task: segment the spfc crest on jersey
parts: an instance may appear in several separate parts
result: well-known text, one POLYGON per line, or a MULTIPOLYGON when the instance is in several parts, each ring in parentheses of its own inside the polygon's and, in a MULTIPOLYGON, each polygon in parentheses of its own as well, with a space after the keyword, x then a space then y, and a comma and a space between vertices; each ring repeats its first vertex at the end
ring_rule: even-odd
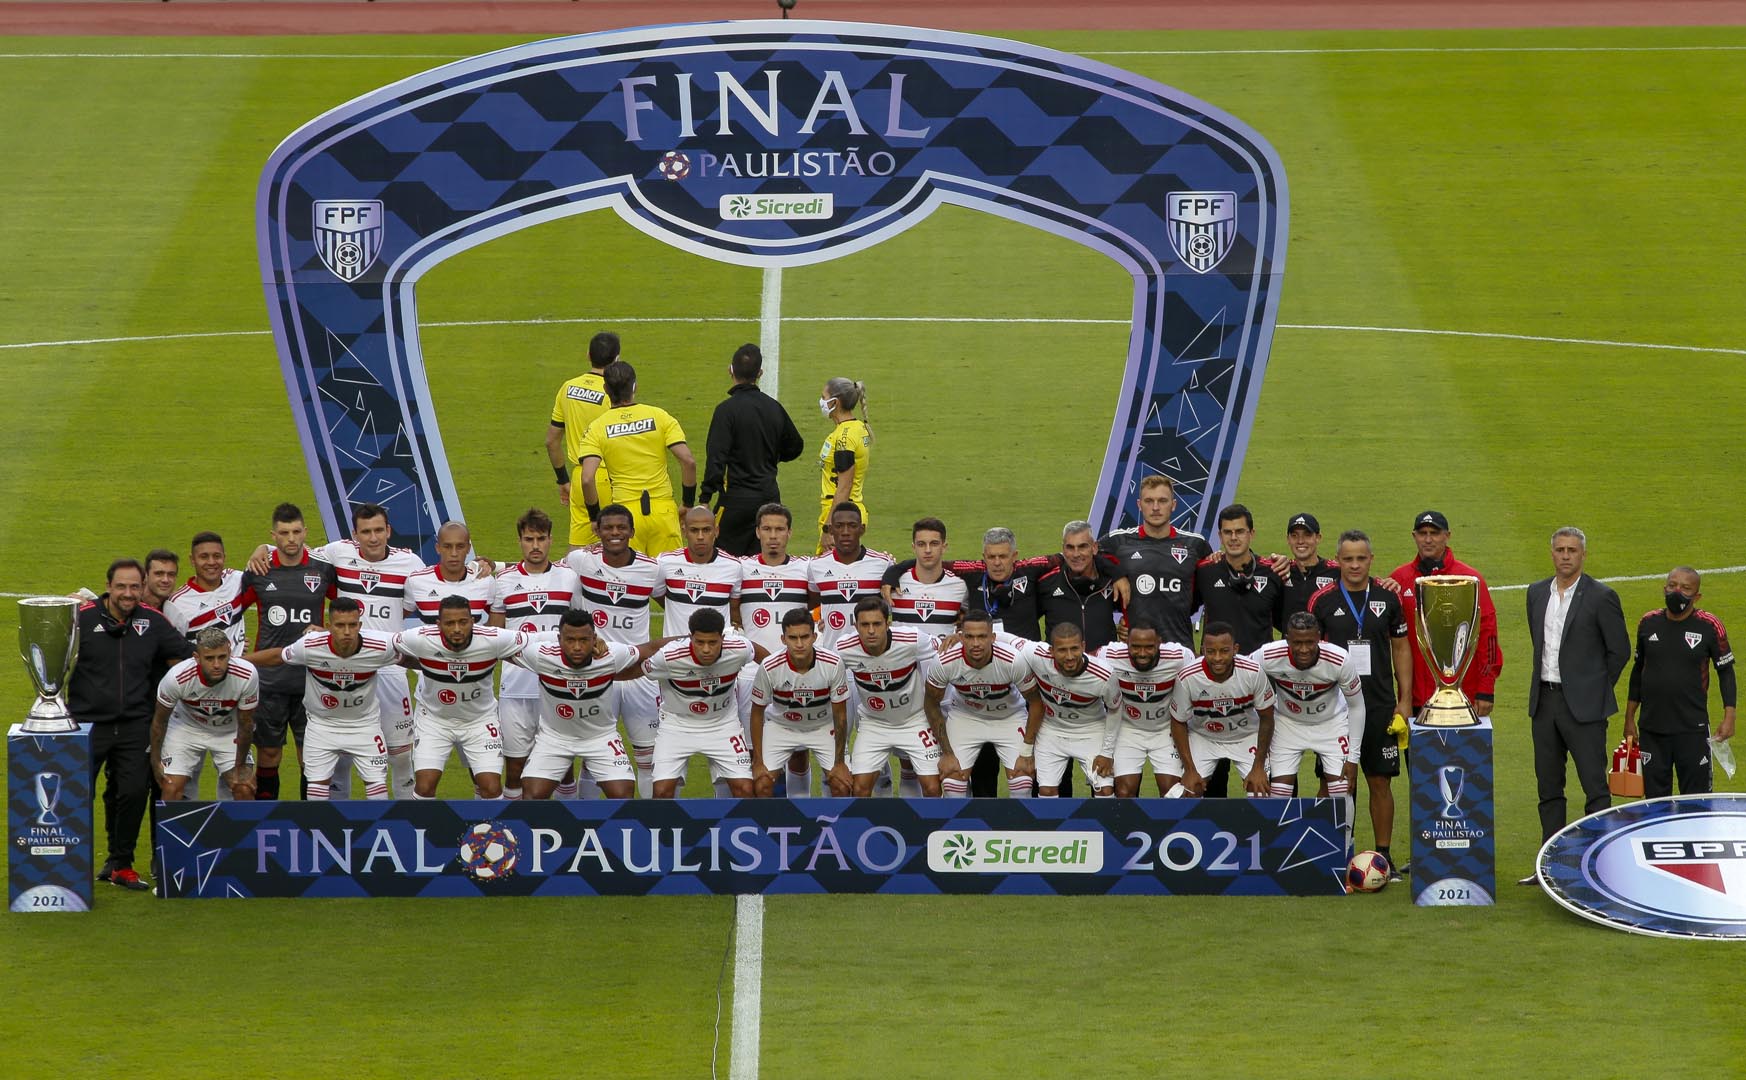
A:
POLYGON ((379 573, 367 571, 361 571, 359 574, 359 582, 362 588, 367 592, 372 591, 381 581, 381 577, 379 573))
POLYGON ((700 578, 687 578, 684 582, 683 593, 694 603, 708 593, 708 584, 700 578))
POLYGON ((1184 546, 1173 546, 1169 549, 1172 557, 1178 564, 1184 564, 1188 555, 1188 549, 1184 546))
POLYGON ((313 205, 312 239, 323 265, 343 281, 351 282, 362 276, 374 263, 382 247, 385 233, 385 216, 382 202, 378 200, 316 200, 313 205))
POLYGON ((783 590, 784 582, 779 578, 764 578, 761 583, 762 590, 771 601, 778 600, 783 590))
POLYGON ((133 619, 130 624, 137 635, 144 636, 150 628, 151 624, 149 619, 133 619))
POLYGON ((1379 618, 1383 616, 1387 607, 1386 602, 1380 601, 1371 601, 1368 606, 1372 614, 1379 618))
POLYGON ((840 594, 844 600, 849 600, 854 598, 856 594, 858 585, 857 581, 852 578, 839 580, 838 585, 840 594))
POLYGON ((918 618, 925 621, 933 615, 935 608, 935 601, 923 599, 915 602, 914 608, 918 618))
POLYGON ((1687 632, 1683 635, 1688 647, 1695 650, 1701 643, 1703 639, 1701 634, 1696 632, 1687 632))
POLYGON ((610 580, 605 582, 605 590, 610 602, 617 605, 627 592, 627 587, 625 583, 610 580))
POLYGON ((457 680, 463 679, 469 672, 471 666, 463 661, 452 661, 447 664, 448 675, 457 680))
POLYGON ((1232 192, 1189 192, 1169 192, 1166 197, 1166 219, 1172 246, 1181 260, 1197 273, 1206 273, 1214 269, 1230 250, 1237 233, 1237 195, 1232 192))
POLYGON ((312 574, 310 575, 304 575, 302 579, 305 590, 312 593, 321 590, 323 582, 322 576, 318 574, 312 574))
POLYGON ((1029 578, 1022 576, 1016 576, 1012 578, 1012 592, 1019 594, 1023 594, 1028 593, 1028 586, 1029 578))
POLYGON ((536 612, 543 612, 548 600, 548 594, 543 592, 530 592, 527 596, 527 604, 536 612))

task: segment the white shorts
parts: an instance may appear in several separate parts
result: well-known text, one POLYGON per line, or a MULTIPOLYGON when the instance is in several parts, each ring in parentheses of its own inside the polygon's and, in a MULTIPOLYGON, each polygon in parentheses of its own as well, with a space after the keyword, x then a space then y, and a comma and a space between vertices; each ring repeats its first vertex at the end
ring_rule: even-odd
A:
POLYGON ((1102 730, 1080 734, 1067 734, 1053 731, 1045 724, 1040 731, 1035 744, 1034 757, 1037 786, 1052 788, 1058 787, 1070 763, 1078 762, 1087 782, 1094 790, 1111 788, 1114 777, 1098 777, 1093 775, 1093 763, 1096 757, 1102 756, 1104 735, 1102 730))
POLYGON ((500 698, 498 710, 504 755, 510 758, 527 758, 535 742, 535 736, 539 728, 541 701, 536 698, 500 698))
POLYGON ((1229 760, 1240 778, 1246 779, 1256 751, 1256 739, 1254 734, 1243 740, 1215 740, 1191 729, 1188 736, 1189 751, 1197 772, 1203 777, 1208 776, 1219 760, 1229 760))
POLYGON ((809 751, 822 769, 827 771, 836 765, 836 744, 834 730, 828 726, 810 730, 801 730, 773 722, 766 717, 763 729, 763 742, 761 748, 763 767, 768 770, 781 770, 788 756, 797 751, 809 751))
MULTIPOLYGON (((387 782, 387 759, 383 738, 376 729, 334 730, 311 718, 303 745, 303 771, 308 780, 323 781, 336 779, 335 774, 344 759, 349 756, 358 775, 366 785, 387 782)), ((347 778, 342 775, 336 778, 344 782, 347 778)))
POLYGON ((395 666, 378 670, 374 680, 380 712, 381 731, 389 749, 409 746, 414 742, 413 723, 413 704, 406 671, 395 666))
POLYGON ((612 706, 622 720, 628 741, 634 746, 652 746, 656 740, 656 730, 659 725, 658 705, 659 701, 658 685, 647 677, 614 683, 615 700, 612 706))
POLYGON ((1342 717, 1319 725, 1306 725, 1276 721, 1267 765, 1270 777, 1296 776, 1304 754, 1320 755, 1324 775, 1340 777, 1349 749, 1341 745, 1347 741, 1346 720, 1342 717))
POLYGON ((861 717, 849 759, 850 771, 857 775, 880 772, 887 768, 889 757, 895 753, 909 764, 918 775, 937 776, 942 751, 924 717, 918 715, 910 724, 897 726, 867 717, 861 717))
POLYGON ((556 734, 548 729, 541 729, 535 738, 522 773, 523 777, 560 781, 576 757, 583 758, 585 773, 596 781, 634 780, 634 771, 623 741, 615 730, 591 739, 556 734))
POLYGON ((701 754, 709 759, 712 779, 751 779, 751 757, 749 743, 741 730, 737 716, 729 714, 720 724, 706 729, 685 726, 683 721, 675 722, 671 717, 662 717, 655 736, 651 773, 653 781, 672 780, 683 777, 692 756, 701 754))
POLYGON ((750 731, 750 716, 752 707, 751 696, 756 673, 761 665, 750 662, 741 667, 736 677, 734 690, 738 712, 743 728, 749 739, 750 731))
POLYGON ((453 722, 437 719, 420 707, 414 711, 414 771, 444 770, 452 751, 458 749, 467 768, 474 774, 501 774, 503 770, 502 742, 495 719, 486 719, 458 725, 453 722))
POLYGON ((204 754, 210 753, 217 771, 222 774, 236 767, 236 726, 215 730, 186 723, 173 722, 168 725, 161 747, 160 763, 166 775, 189 777, 198 775, 204 754))
POLYGON ((1136 728, 1124 723, 1119 731, 1113 757, 1115 775, 1120 776, 1141 775, 1149 764, 1157 775, 1181 777, 1183 767, 1168 726, 1158 731, 1136 728))
POLYGON ((1010 714, 1007 718, 996 720, 961 711, 949 711, 946 716, 946 729, 949 741, 961 769, 967 771, 975 765, 984 747, 992 744, 1003 768, 1013 770, 1022 748, 1026 716, 1022 713, 1010 714))

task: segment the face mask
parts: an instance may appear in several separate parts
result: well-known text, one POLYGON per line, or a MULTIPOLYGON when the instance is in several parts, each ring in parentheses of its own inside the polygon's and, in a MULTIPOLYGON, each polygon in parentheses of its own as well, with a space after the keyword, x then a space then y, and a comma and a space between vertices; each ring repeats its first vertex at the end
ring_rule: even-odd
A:
POLYGON ((818 402, 819 408, 824 418, 829 419, 832 417, 836 404, 836 398, 821 398, 818 402))
POLYGON ((1670 613, 1676 615, 1682 614, 1692 606, 1692 598, 1676 590, 1665 592, 1665 606, 1670 613))

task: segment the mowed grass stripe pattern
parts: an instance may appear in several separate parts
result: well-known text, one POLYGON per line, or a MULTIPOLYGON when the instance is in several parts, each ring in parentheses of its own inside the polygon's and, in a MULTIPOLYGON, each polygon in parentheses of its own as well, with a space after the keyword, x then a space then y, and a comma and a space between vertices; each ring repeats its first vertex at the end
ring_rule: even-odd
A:
MULTIPOLYGON (((1662 968, 1680 975, 1633 999, 1633 1021, 1685 1033, 1680 1056, 1696 1076, 1733 1070, 1741 1047, 1721 1003, 1732 971, 1716 948, 1610 935, 1567 916, 1533 891, 1506 887, 1493 911, 1416 912, 1405 890, 1330 902, 781 898, 767 909, 763 1073, 884 1073, 943 1058, 976 1075, 1007 1066, 1017 1045, 1040 1075, 1148 1075, 1182 1057, 1225 1075, 1278 1067, 1282 1047, 1320 1070, 1433 1059, 1474 1075, 1516 1075, 1523 1060, 1557 1061, 1559 1072, 1617 1073, 1615 1014, 1589 1006, 1595 971, 1662 968), (1230 967, 1253 958, 1269 970, 1266 1021, 1258 1024, 1254 976, 1230 967), (1136 985, 1184 986, 1165 1009, 1134 1008, 1136 985), (1436 1017, 1438 1002, 1462 1009, 1458 1038, 1436 1017)), ((1122 62, 1253 122, 1277 144, 1291 180, 1294 228, 1281 322, 1438 328, 1735 347, 1741 222, 1724 212, 1739 171, 1740 68, 1727 53, 1613 53, 1126 57, 1122 62)), ((60 1025, 64 1075, 189 1075, 241 1057, 260 1075, 484 1075, 481 1025, 535 1033, 527 1058, 614 1076, 705 1070, 730 904, 723 901, 178 905, 108 891, 98 912, 75 923, 0 919, 8 981, 35 987, 43 970, 79 971, 0 1021, 14 1039, 91 1002, 137 994, 137 973, 91 970, 99 951, 190 975, 145 1014, 147 1036, 60 1025), (276 1002, 282 1026, 212 1033, 244 993, 276 1002)), ((1370 529, 1385 568, 1407 558, 1410 516, 1433 503, 1455 520, 1455 549, 1500 583, 1544 575, 1546 535, 1568 520, 1588 529, 1597 575, 1668 564, 1733 565, 1741 466, 1723 438, 1741 413, 1734 358, 1450 338, 1305 333, 1278 337, 1243 483, 1267 548, 1280 548, 1285 517, 1312 508, 1328 528, 1370 529)), ((876 428, 871 543, 901 549, 914 516, 941 512, 961 553, 996 516, 1038 552, 1084 507, 1106 435, 1131 301, 1130 281, 1082 249, 969 213, 942 213, 919 229, 854 258, 784 273, 785 315, 820 318, 850 311, 1110 319, 1110 324, 1009 327, 804 323, 784 327, 783 398, 815 446, 825 434, 811 403, 827 375, 866 379, 876 428)), ((320 111, 428 63, 257 60, 108 64, 39 60, 0 65, 1 135, 33 152, 0 158, 0 198, 29 212, 0 216, 0 342, 150 334, 266 324, 252 237, 258 166, 278 139, 320 111)), ((106 560, 217 527, 239 551, 265 533, 267 510, 283 497, 313 507, 276 365, 264 337, 12 354, 0 403, 19 451, 0 460, 0 564, 58 588, 95 582, 106 560)), ((419 298, 429 322, 533 319, 599 310, 646 318, 744 314, 746 327, 635 324, 625 335, 647 398, 673 410, 700 444, 733 347, 757 324, 759 273, 682 256, 608 219, 581 219, 487 246, 432 273, 419 298)), ((576 367, 591 326, 546 325, 427 335, 436 404, 482 550, 511 554, 510 521, 529 504, 553 502, 539 439, 553 388, 576 367)), ((1500 34, 1053 35, 1071 50, 1741 43, 1739 30, 1500 34)), ((1528 661, 1520 595, 1499 594, 1507 665, 1498 700, 1500 877, 1524 872, 1538 840, 1523 694, 1528 661)), ((323 39, 322 50, 472 54, 507 40, 323 39)), ((805 461, 783 472, 784 489, 807 522, 817 475, 805 461)), ((1739 581, 1709 579, 1704 603, 1725 616, 1746 610, 1739 581)), ((310 51, 307 40, 200 41, 222 51, 310 51)), ((1619 586, 1630 618, 1656 602, 1653 581, 1619 586)), ((23 673, 0 665, 0 693, 25 701, 23 673)))

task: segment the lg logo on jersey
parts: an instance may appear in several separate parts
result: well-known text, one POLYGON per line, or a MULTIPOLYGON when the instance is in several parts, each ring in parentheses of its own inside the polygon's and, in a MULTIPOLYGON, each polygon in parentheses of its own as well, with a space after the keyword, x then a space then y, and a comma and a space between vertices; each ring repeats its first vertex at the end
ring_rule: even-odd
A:
POLYGON ((1141 595, 1151 595, 1155 592, 1174 593, 1181 593, 1183 585, 1183 578, 1171 578, 1163 581, 1149 574, 1140 574, 1134 580, 1135 590, 1141 595))

